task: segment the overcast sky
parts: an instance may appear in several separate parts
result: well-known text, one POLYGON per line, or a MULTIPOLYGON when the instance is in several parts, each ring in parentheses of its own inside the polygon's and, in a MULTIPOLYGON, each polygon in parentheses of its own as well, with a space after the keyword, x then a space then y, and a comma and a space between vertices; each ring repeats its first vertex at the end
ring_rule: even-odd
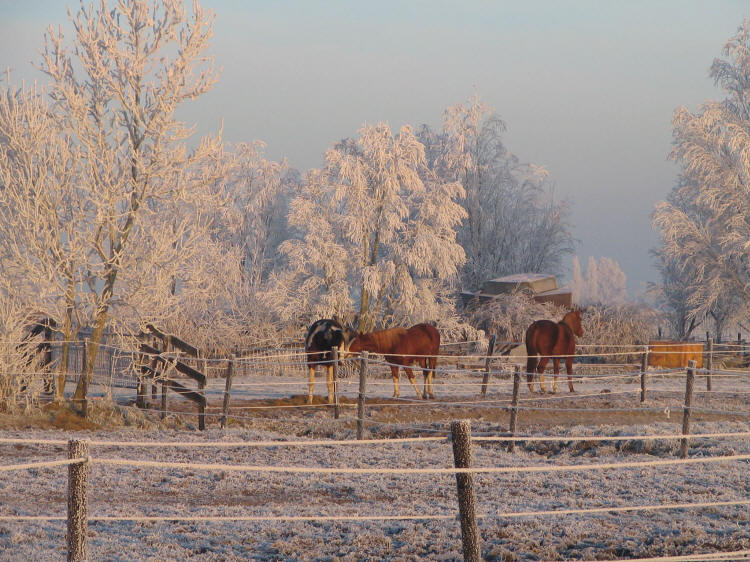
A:
MULTIPOLYGON (((324 150, 341 138, 355 135, 361 124, 385 121, 395 130, 404 124, 440 126, 443 109, 465 100, 476 91, 507 123, 506 146, 522 160, 547 167, 555 183, 555 197, 570 201, 574 236, 579 240, 578 254, 584 267, 589 256, 615 258, 627 274, 631 295, 658 277, 647 251, 659 242, 649 223, 654 203, 664 198, 674 183, 678 167, 667 160, 671 141, 671 120, 674 109, 682 104, 695 111, 704 100, 722 97, 707 75, 711 63, 750 10, 747 0, 598 0, 438 1, 289 1, 203 0, 217 15, 212 51, 223 74, 214 90, 181 112, 184 120, 197 124, 199 134, 217 130, 223 119, 225 138, 233 142, 261 139, 267 143, 267 156, 286 159, 299 170, 321 166, 324 150)), ((79 4, 62 0, 0 0, 0 68, 12 67, 12 81, 37 79, 30 62, 37 61, 44 30, 48 24, 63 24, 70 35, 65 6, 79 4)))

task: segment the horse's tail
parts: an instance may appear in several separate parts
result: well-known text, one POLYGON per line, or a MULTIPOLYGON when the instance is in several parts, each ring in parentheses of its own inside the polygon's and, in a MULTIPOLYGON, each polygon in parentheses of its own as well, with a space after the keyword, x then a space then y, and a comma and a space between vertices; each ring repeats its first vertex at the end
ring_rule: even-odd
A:
POLYGON ((536 321, 529 326, 526 332, 524 341, 526 349, 527 359, 526 372, 530 378, 536 371, 538 360, 537 351, 534 344, 534 333, 536 329, 536 321))
POLYGON ((536 372, 536 368, 538 363, 538 356, 530 356, 527 359, 526 370, 527 376, 532 376, 536 372))

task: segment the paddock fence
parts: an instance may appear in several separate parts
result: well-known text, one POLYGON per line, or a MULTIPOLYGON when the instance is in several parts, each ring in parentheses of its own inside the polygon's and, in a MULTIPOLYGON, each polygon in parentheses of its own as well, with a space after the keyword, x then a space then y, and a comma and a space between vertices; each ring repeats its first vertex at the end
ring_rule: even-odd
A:
MULTIPOLYGON (((307 382, 304 351, 300 348, 260 348, 225 358, 191 358, 173 350, 157 354, 167 361, 182 361, 207 374, 205 386, 197 390, 205 399, 205 406, 196 411, 175 392, 177 399, 167 403, 168 382, 179 385, 176 371, 164 368, 159 378, 141 378, 134 366, 145 354, 102 344, 91 384, 99 390, 99 396, 113 398, 122 408, 136 407, 147 415, 197 417, 199 427, 208 424, 252 423, 259 415, 275 415, 326 412, 354 428, 361 439, 367 432, 391 427, 395 431, 417 431, 447 434, 447 423, 408 424, 404 418, 421 416, 418 412, 442 410, 446 419, 483 412, 519 418, 532 413, 533 417, 603 413, 629 415, 652 415, 671 420, 686 411, 706 419, 749 419, 750 371, 722 366, 739 362, 750 350, 745 344, 707 345, 703 368, 656 369, 648 366, 649 349, 645 346, 597 345, 595 354, 581 345, 575 357, 573 381, 576 393, 539 394, 526 391, 525 356, 466 354, 465 347, 476 343, 442 346, 449 352, 439 356, 435 384, 439 396, 433 401, 418 400, 402 371, 400 397, 391 397, 390 363, 375 355, 344 358, 336 367, 336 400, 331 405, 317 397, 313 404, 306 404, 307 382), (128 391, 146 387, 151 382, 151 402, 141 389, 133 400, 128 391), (618 361, 610 364, 584 362, 603 357, 618 361), (688 378, 692 371, 693 381, 688 405, 688 378), (156 391, 156 384, 161 383, 161 401, 156 391)), ((85 342, 75 342, 70 353, 68 383, 75 383, 81 372, 86 348, 85 342)), ((498 344, 496 349, 510 349, 512 342, 498 344)), ((325 387, 319 372, 315 388, 325 387)), ((60 353, 53 350, 53 371, 60 353)), ((546 372, 547 383, 553 383, 550 372, 546 372)))
MULTIPOLYGON (((656 471, 705 466, 729 465, 750 462, 750 452, 682 459, 665 459, 567 464, 561 465, 554 462, 532 465, 474 466, 472 447, 523 440, 553 442, 639 440, 657 441, 683 439, 681 434, 586 436, 539 436, 471 435, 470 420, 452 421, 449 436, 418 437, 397 439, 200 442, 65 440, 41 440, 0 438, 0 446, 68 447, 68 458, 0 466, 0 472, 27 471, 37 479, 44 477, 42 469, 68 468, 67 514, 11 514, 6 512, 13 506, 4 506, 0 521, 7 522, 67 523, 67 560, 87 560, 89 555, 87 540, 89 522, 175 523, 179 522, 204 523, 233 522, 279 524, 286 522, 334 522, 443 521, 448 525, 460 524, 464 560, 480 560, 482 546, 479 522, 524 518, 613 516, 625 512, 650 512, 670 510, 710 510, 714 513, 750 505, 747 488, 740 487, 732 492, 733 498, 719 501, 690 501, 630 504, 618 497, 604 505, 581 507, 558 507, 551 509, 493 511, 482 508, 483 499, 475 490, 474 477, 497 478, 536 473, 552 476, 559 473, 640 470, 656 471), (456 476, 456 509, 435 513, 416 512, 378 513, 357 510, 356 514, 343 514, 251 516, 196 515, 177 513, 159 515, 88 513, 89 495, 97 483, 92 481, 90 470, 95 465, 112 470, 133 469, 145 473, 138 478, 148 481, 150 471, 166 471, 176 476, 191 471, 203 471, 216 474, 229 472, 324 475, 355 475, 365 481, 369 476, 411 478, 456 476), (321 446, 362 447, 362 461, 359 466, 292 466, 160 461, 145 460, 131 453, 124 459, 94 452, 103 449, 165 449, 312 448, 321 446), (421 447, 429 444, 453 447, 453 465, 412 468, 372 465, 365 456, 383 447, 421 447)), ((691 552, 683 557, 665 556, 650 560, 711 560, 734 559, 750 556, 750 550, 736 550, 731 552, 691 552)), ((734 439, 745 443, 750 431, 694 434, 693 439, 734 439)))

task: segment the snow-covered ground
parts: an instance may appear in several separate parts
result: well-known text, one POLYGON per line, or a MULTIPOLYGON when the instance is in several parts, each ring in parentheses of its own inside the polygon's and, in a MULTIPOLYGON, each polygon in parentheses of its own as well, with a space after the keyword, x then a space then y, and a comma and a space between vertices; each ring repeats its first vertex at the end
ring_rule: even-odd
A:
MULTIPOLYGON (((92 464, 89 516, 159 516, 180 518, 164 522, 92 521, 89 526, 89 551, 91 560, 453 560, 462 558, 454 476, 390 473, 400 468, 440 468, 452 466, 452 447, 447 440, 384 444, 212 448, 172 447, 91 446, 92 458, 242 465, 383 468, 382 474, 307 474, 92 464), (251 517, 313 516, 321 519, 310 522, 190 521, 194 517, 251 517), (449 516, 438 520, 325 521, 332 516, 449 516)), ((750 500, 750 465, 746 459, 727 462, 552 473, 477 474, 476 479, 482 556, 490 560, 618 559, 750 549, 750 507, 743 505, 679 509, 515 517, 507 512, 750 500)), ((136 426, 88 432, 28 429, 0 431, 0 437, 39 440, 79 438, 106 441, 238 441, 324 439, 352 439, 352 424, 333 419, 327 408, 301 409, 288 408, 221 431, 212 420, 205 432, 169 429, 145 421, 136 426)), ((474 465, 480 467, 513 467, 668 460, 677 458, 679 440, 521 442, 511 454, 498 442, 474 442, 474 465)), ((657 410, 673 404, 671 417, 645 425, 612 423, 605 411, 598 422, 574 425, 535 423, 532 412, 521 412, 523 434, 567 436, 678 434, 685 378, 652 376, 647 407, 657 410)), ((0 473, 0 516, 65 515, 67 468, 58 467, 0 473)), ((449 420, 473 415, 473 434, 496 434, 507 429, 505 410, 493 417, 476 409, 432 405, 424 418, 416 405, 389 425, 369 424, 372 438, 390 435, 442 435, 449 420)), ((59 560, 65 557, 65 522, 19 522, 0 520, 0 560, 59 560)), ((550 399, 560 408, 590 404, 595 411, 613 405, 639 407, 636 380, 624 379, 579 383, 576 397, 569 397, 565 383, 559 399, 546 396, 523 404, 543 406, 550 399)), ((748 379, 714 379, 714 395, 695 398, 694 403, 717 409, 748 410, 748 379)), ((236 392, 258 393, 247 400, 305 394, 307 381, 282 377, 236 379, 236 392), (241 386, 248 383, 267 382, 268 387, 241 386)), ((0 444, 3 465, 66 458, 66 447, 38 444, 0 444)), ((750 454, 749 436, 693 439, 690 458, 750 454)), ((441 401, 475 401, 477 389, 479 379, 444 375, 435 386, 441 401)), ((737 416, 734 421, 696 421, 692 433, 750 432, 750 417, 737 416)), ((387 379, 375 379, 368 389, 374 397, 388 398, 393 390, 387 379)), ((508 399, 508 380, 490 389, 489 402, 508 399)), ((413 397, 413 389, 402 379, 402 396, 413 397)), ((374 405, 370 412, 373 422, 380 420, 381 410, 374 405)), ((324 394, 325 384, 318 383, 316 395, 324 394)), ((530 399, 524 383, 521 399, 530 399)), ((356 395, 356 379, 349 394, 356 395)))

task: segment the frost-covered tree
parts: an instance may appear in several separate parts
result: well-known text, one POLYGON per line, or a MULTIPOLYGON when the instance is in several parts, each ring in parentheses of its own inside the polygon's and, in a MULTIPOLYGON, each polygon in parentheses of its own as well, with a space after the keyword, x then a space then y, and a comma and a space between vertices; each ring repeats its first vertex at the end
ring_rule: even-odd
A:
POLYGON ((518 292, 498 295, 489 302, 478 303, 467 310, 467 315, 471 324, 479 327, 489 333, 496 334, 500 341, 513 342, 523 342, 526 331, 533 322, 540 319, 561 320, 567 310, 551 302, 541 303, 534 300, 532 296, 522 290, 518 292))
POLYGON ((196 251, 211 225, 211 207, 222 203, 215 198, 214 184, 224 175, 222 146, 218 139, 206 137, 191 150, 185 143, 193 132, 174 116, 178 107, 208 91, 216 80, 211 58, 206 55, 214 18, 195 2, 189 14, 182 0, 120 0, 111 4, 103 0, 69 14, 74 30, 71 46, 67 43, 61 30, 48 29, 40 69, 50 77, 55 114, 79 150, 77 180, 88 222, 82 231, 87 240, 85 291, 79 293, 85 297, 93 333, 83 376, 73 399, 84 400, 101 339, 114 307, 131 310, 143 298, 152 299, 154 294, 169 294, 181 267, 187 262, 199 263, 196 251))
POLYGON ((584 335, 578 342, 587 354, 604 354, 603 362, 608 363, 620 363, 626 361, 637 361, 639 356, 612 355, 613 346, 633 345, 638 346, 647 344, 654 336, 662 319, 660 313, 655 309, 641 304, 631 303, 608 305, 598 304, 587 306, 582 316, 584 335))
POLYGON ((256 141, 252 143, 240 143, 234 149, 235 163, 226 182, 227 197, 229 201, 226 215, 219 219, 227 229, 224 233, 227 243, 240 248, 243 274, 248 284, 257 290, 273 269, 279 244, 286 238, 286 220, 291 180, 285 176, 288 170, 286 163, 268 160, 263 156, 264 142, 256 141))
POLYGON ((690 338, 695 329, 700 326, 701 322, 693 313, 689 303, 691 294, 693 277, 690 272, 673 258, 668 257, 662 250, 654 250, 652 254, 656 261, 656 266, 660 274, 661 282, 650 284, 650 293, 655 296, 656 303, 662 311, 665 319, 668 323, 675 338, 681 341, 690 338))
POLYGON ((8 279, 3 278, 0 282, 0 412, 14 413, 22 405, 27 408, 36 401, 43 388, 43 377, 41 373, 42 354, 38 353, 37 347, 44 336, 40 334, 30 338, 27 319, 34 309, 9 291, 8 279))
POLYGON ((665 260, 689 275, 689 316, 695 318, 711 312, 725 295, 734 293, 743 304, 750 301, 750 170, 750 20, 745 20, 736 33, 724 46, 725 59, 715 59, 709 73, 726 94, 724 101, 708 101, 695 114, 683 107, 676 109, 673 120, 673 148, 671 157, 683 167, 680 179, 667 200, 656 205, 653 217, 654 224, 660 230, 662 246, 658 251, 663 254, 665 260))
POLYGON ((547 171, 536 165, 523 163, 502 143, 505 125, 493 109, 474 96, 465 103, 450 107, 444 112, 443 131, 438 134, 425 125, 420 129, 419 137, 426 146, 428 165, 446 180, 460 182, 466 194, 461 202, 468 214, 459 232, 459 240, 466 253, 467 259, 462 271, 462 283, 467 287, 477 287, 488 278, 520 272, 560 272, 565 256, 572 253, 573 242, 567 217, 567 204, 554 201, 547 171))
POLYGON ((624 304, 627 299, 627 278, 617 261, 607 257, 602 257, 599 262, 598 271, 600 285, 598 291, 600 302, 604 304, 613 305, 619 305, 624 304))
POLYGON ((327 151, 325 169, 308 172, 297 196, 292 200, 288 220, 299 235, 283 243, 280 248, 288 260, 289 269, 275 277, 277 285, 287 290, 275 292, 280 310, 298 314, 303 310, 309 318, 357 313, 359 317, 359 329, 364 331, 383 326, 435 319, 453 305, 448 291, 464 259, 464 252, 456 240, 456 231, 466 214, 456 200, 465 194, 459 183, 441 180, 426 165, 424 147, 407 125, 394 135, 386 124, 362 126, 357 139, 346 139, 327 151))
POLYGON ((63 130, 43 91, 35 87, 17 89, 10 86, 0 90, 0 262, 6 298, 23 302, 28 310, 39 311, 54 319, 62 336, 61 374, 56 387, 56 398, 61 400, 70 342, 84 322, 81 304, 84 299, 81 289, 87 278, 88 265, 85 228, 89 215, 85 192, 79 181, 80 152, 69 133, 63 130))
POLYGON ((573 276, 571 282, 574 297, 574 301, 578 304, 586 306, 594 304, 611 306, 625 303, 627 296, 627 278, 617 262, 611 258, 603 257, 598 261, 593 257, 589 257, 585 273, 581 272, 580 263, 576 257, 573 261, 573 276))
POLYGON ((599 291, 601 283, 597 261, 593 256, 590 256, 587 265, 584 280, 585 278, 585 291, 581 299, 581 304, 591 304, 601 302, 600 293, 599 291))
POLYGON ((577 304, 581 303, 586 292, 585 287, 585 282, 578 256, 574 256, 573 261, 570 285, 570 290, 571 288, 573 302, 577 304))

